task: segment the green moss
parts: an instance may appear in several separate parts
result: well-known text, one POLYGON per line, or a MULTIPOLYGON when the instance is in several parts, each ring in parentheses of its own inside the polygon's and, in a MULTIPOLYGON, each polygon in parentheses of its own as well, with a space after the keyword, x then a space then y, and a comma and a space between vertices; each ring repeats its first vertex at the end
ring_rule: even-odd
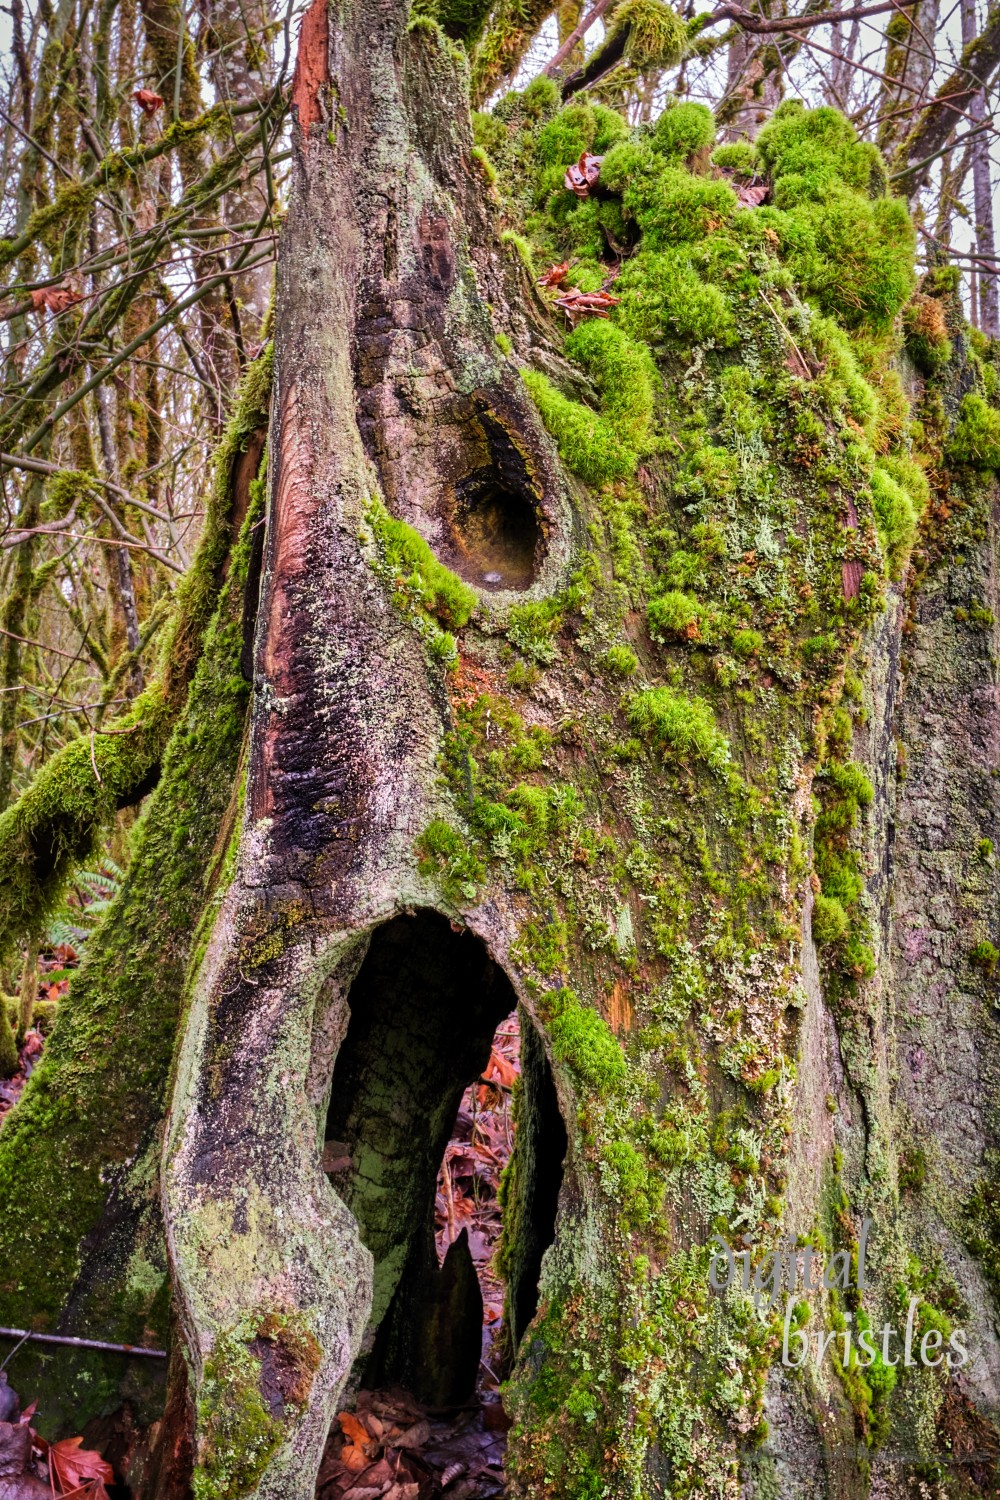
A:
POLYGON ((592 320, 580 324, 566 339, 566 354, 580 362, 592 377, 601 395, 603 413, 613 428, 617 439, 637 454, 642 454, 646 445, 653 413, 657 374, 655 365, 646 346, 630 338, 614 324, 601 320, 592 320))
POLYGON ((636 221, 643 233, 645 249, 662 250, 674 245, 699 242, 725 222, 736 211, 737 201, 734 191, 724 180, 695 177, 680 167, 669 164, 651 151, 643 157, 640 149, 626 143, 609 152, 602 170, 602 179, 614 190, 621 190, 623 210, 636 221))
POLYGON ((741 141, 718 146, 712 153, 711 160, 714 165, 723 170, 747 176, 755 175, 762 166, 760 155, 754 143, 747 141, 741 141))
POLYGON ((654 597, 647 606, 647 621, 652 637, 662 639, 670 635, 679 636, 686 639, 705 641, 711 637, 707 627, 707 612, 697 599, 691 595, 677 590, 670 590, 654 597))
POLYGON ((588 483, 598 485, 629 476, 634 471, 638 456, 618 443, 611 423, 599 417, 589 408, 564 396, 538 371, 522 371, 522 377, 538 409, 546 428, 555 440, 561 457, 568 467, 588 483))
POLYGON ((887 330, 913 291, 914 233, 904 201, 885 197, 885 171, 876 147, 858 140, 854 127, 835 110, 824 108, 806 112, 795 100, 785 102, 757 138, 757 149, 772 179, 775 208, 760 210, 761 220, 778 232, 783 256, 799 285, 845 326, 887 330))
POLYGON ((610 1094, 624 1082, 627 1070, 621 1047, 605 1021, 592 1010, 582 1004, 572 990, 565 988, 546 994, 542 1003, 554 1059, 567 1065, 579 1080, 603 1096, 610 1094))
MULTIPOLYGON (((49 1036, 54 1025, 58 1009, 58 1001, 42 1000, 36 999, 32 1009, 31 1025, 45 1037, 49 1036)), ((7 996, 2 998, 10 1024, 16 1029, 19 1019, 20 1001, 18 997, 7 996)))
MULTIPOLYGON (((132 856, 121 885, 100 926, 91 935, 41 1060, 0 1134, 0 1192, 9 1209, 0 1221, 0 1322, 50 1328, 62 1314, 78 1273, 82 1245, 103 1216, 112 1179, 121 1202, 135 1203, 136 1230, 129 1214, 129 1232, 148 1236, 146 1256, 167 1277, 165 1253, 141 1188, 132 1188, 130 1173, 145 1170, 144 1152, 163 1110, 184 979, 201 915, 222 878, 222 860, 239 813, 238 774, 249 688, 240 671, 243 601, 252 527, 263 514, 263 481, 253 483, 247 520, 234 547, 224 542, 233 451, 242 438, 236 421, 221 455, 204 547, 229 559, 229 569, 213 616, 197 642, 198 661, 183 710, 162 756, 162 774, 132 834, 132 856)), ((47 1423, 82 1422, 116 1397, 123 1373, 119 1356, 68 1357, 55 1385, 28 1346, 17 1355, 19 1371, 45 1399, 47 1423)), ((166 1339, 167 1301, 111 1272, 78 1291, 75 1310, 81 1326, 110 1339, 136 1343, 166 1339)), ((188 575, 185 592, 204 608, 213 596, 207 580, 188 575)), ((256 402, 239 414, 251 431, 263 415, 256 402)), ((186 615, 177 629, 193 633, 196 616, 186 615)), ((115 736, 114 745, 128 745, 131 735, 115 736)))
POLYGON ((695 754, 717 773, 723 773, 728 767, 731 759, 729 742, 718 728, 711 707, 702 699, 688 697, 667 687, 657 687, 632 694, 626 704, 627 717, 633 729, 663 752, 671 750, 683 755, 695 754))
MULTIPOLYGON (((688 39, 687 27, 676 11, 661 0, 626 0, 615 9, 606 45, 610 45, 627 27, 626 56, 629 65, 639 71, 672 67, 681 61, 687 49, 688 39)), ((595 66, 599 63, 600 53, 599 49, 592 60, 595 66)))
POLYGON ((716 343, 724 347, 733 344, 737 337, 735 317, 724 292, 701 275, 687 249, 677 248, 659 253, 643 251, 626 261, 615 284, 615 292, 622 300, 618 313, 619 325, 633 337, 654 344, 673 338, 688 342, 716 343))
POLYGON ((253 1492, 289 1429, 290 1419, 304 1409, 322 1353, 311 1331, 284 1315, 270 1314, 258 1319, 246 1319, 236 1329, 218 1339, 205 1364, 197 1402, 198 1458, 192 1482, 194 1500, 236 1500, 253 1492), (269 1376, 282 1404, 275 1410, 265 1391, 268 1364, 281 1373, 269 1376))
POLYGON ((974 945, 970 952, 970 961, 984 972, 991 976, 996 972, 997 966, 1000 961, 1000 952, 994 944, 988 940, 983 940, 974 945))
POLYGON ((512 608, 508 618, 507 634, 512 644, 533 660, 541 664, 549 664, 556 659, 558 652, 555 639, 563 625, 563 604, 561 599, 555 597, 547 600, 530 601, 512 608))
POLYGON ((812 918, 812 927, 813 937, 817 947, 821 948, 841 942, 847 938, 850 928, 850 920, 842 904, 837 898, 824 895, 820 893, 815 896, 812 918))
POLYGON ((745 659, 751 658, 760 654, 764 647, 765 641, 763 635, 759 631, 747 628, 738 630, 733 634, 731 641, 731 649, 736 656, 745 659))
POLYGON ((898 1179, 901 1191, 913 1193, 920 1191, 926 1183, 927 1175, 927 1159, 925 1150, 918 1144, 911 1144, 902 1151, 899 1162, 898 1179))
POLYGON ((799 101, 789 100, 779 107, 758 135, 755 147, 774 184, 775 199, 779 207, 790 207, 805 201, 822 201, 827 194, 845 187, 860 195, 876 199, 884 194, 886 185, 885 168, 877 148, 872 144, 860 141, 853 124, 830 106, 807 111, 799 101))
POLYGON ((878 464, 873 468, 870 481, 874 504, 875 520, 886 561, 889 576, 896 580, 902 575, 916 536, 920 514, 911 492, 900 483, 886 465, 878 464))
POLYGON ((648 350, 611 323, 597 319, 580 325, 567 339, 567 351, 587 368, 602 397, 602 416, 561 394, 537 371, 521 372, 529 390, 568 467, 590 484, 598 485, 631 476, 648 443, 653 410, 656 372, 648 350))
POLYGON ((543 165, 565 167, 579 158, 581 154, 591 146, 597 131, 597 116, 589 104, 577 103, 568 105, 542 127, 536 138, 535 148, 538 159, 543 165))
POLYGON ((19 1056, 14 1027, 18 1015, 15 1001, 15 1015, 13 1024, 6 1004, 0 1005, 0 1077, 11 1077, 17 1070, 19 1063, 19 1056))
POLYGON ((705 105, 690 101, 673 101, 664 109, 656 123, 650 139, 654 149, 666 156, 681 162, 695 153, 713 144, 715 137, 715 122, 711 111, 705 105))
POLYGON ((427 542, 411 525, 390 515, 379 501, 373 499, 366 512, 366 519, 373 532, 382 560, 398 585, 425 610, 446 625, 459 629, 468 622, 478 601, 475 592, 438 560, 427 542))
POLYGON ((418 839, 415 846, 418 859, 418 870, 422 875, 435 877, 440 883, 443 891, 457 905, 467 905, 475 900, 479 883, 484 875, 483 865, 461 834, 443 819, 437 819, 432 822, 418 839))
POLYGON ((602 658, 602 662, 606 669, 618 676, 628 677, 634 675, 639 665, 638 659, 634 651, 629 647, 622 645, 618 645, 608 648, 602 658))
POLYGON ((947 456, 952 463, 984 470, 1000 470, 1000 413, 975 392, 971 392, 963 398, 959 410, 959 419, 947 448, 947 456))

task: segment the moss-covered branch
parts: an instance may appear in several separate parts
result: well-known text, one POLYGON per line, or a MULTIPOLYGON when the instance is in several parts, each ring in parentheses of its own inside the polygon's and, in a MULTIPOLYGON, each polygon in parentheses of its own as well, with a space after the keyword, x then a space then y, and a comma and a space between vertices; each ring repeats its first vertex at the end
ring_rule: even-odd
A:
POLYGON ((158 674, 125 714, 99 732, 77 738, 50 759, 15 804, 0 817, 0 949, 7 948, 25 932, 36 928, 53 904, 74 864, 88 855, 118 809, 135 803, 155 785, 166 744, 186 701, 187 691, 201 655, 203 634, 215 609, 232 539, 231 471, 250 434, 265 424, 270 385, 269 350, 251 368, 217 459, 203 536, 191 568, 178 588, 174 617, 165 631, 158 674))

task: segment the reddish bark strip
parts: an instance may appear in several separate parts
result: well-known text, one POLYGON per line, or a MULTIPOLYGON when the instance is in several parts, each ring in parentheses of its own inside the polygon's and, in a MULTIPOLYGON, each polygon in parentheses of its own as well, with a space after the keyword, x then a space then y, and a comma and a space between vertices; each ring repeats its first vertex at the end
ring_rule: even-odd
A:
POLYGON ((843 596, 846 601, 858 596, 864 571, 861 563, 857 561, 845 561, 842 565, 843 596))
POLYGON ((328 0, 314 0, 302 19, 298 51, 292 85, 292 108, 296 111, 300 130, 304 139, 308 137, 311 126, 325 118, 319 96, 328 82, 328 0))

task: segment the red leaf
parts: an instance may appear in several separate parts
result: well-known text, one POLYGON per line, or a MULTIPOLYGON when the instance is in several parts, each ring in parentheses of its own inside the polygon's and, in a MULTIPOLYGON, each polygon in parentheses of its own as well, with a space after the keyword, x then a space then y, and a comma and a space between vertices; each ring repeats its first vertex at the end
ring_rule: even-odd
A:
POLYGON ((511 1087, 518 1076, 518 1070, 494 1048, 491 1052, 489 1063, 483 1076, 490 1082, 496 1081, 507 1087, 511 1087))
POLYGON ((97 1480, 103 1484, 113 1482, 113 1470, 96 1451, 82 1449, 82 1437, 76 1436, 50 1445, 49 1460, 53 1474, 60 1487, 60 1494, 65 1495, 79 1490, 83 1486, 97 1480))
POLYGON ((606 309, 619 303, 621 299, 605 291, 585 293, 576 288, 569 288, 555 299, 555 305, 562 308, 571 319, 590 313, 605 319, 608 315, 606 309))
POLYGON ((564 282, 569 269, 569 260, 561 263, 555 263, 546 270, 538 280, 538 285, 546 287, 558 287, 564 282))
POLYGON ((148 118, 152 116, 164 105, 164 99, 158 94, 150 90, 140 88, 133 92, 133 98, 148 118))

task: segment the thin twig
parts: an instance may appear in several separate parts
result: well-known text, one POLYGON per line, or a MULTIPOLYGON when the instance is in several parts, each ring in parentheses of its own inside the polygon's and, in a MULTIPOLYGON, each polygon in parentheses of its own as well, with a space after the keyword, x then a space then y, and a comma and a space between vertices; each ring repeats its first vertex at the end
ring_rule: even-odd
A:
POLYGON ((17 1339, 21 1342, 30 1341, 80 1348, 100 1350, 121 1353, 126 1355, 156 1358, 168 1358, 166 1351, 127 1344, 61 1335, 39 1333, 14 1328, 0 1327, 0 1338, 17 1339))

